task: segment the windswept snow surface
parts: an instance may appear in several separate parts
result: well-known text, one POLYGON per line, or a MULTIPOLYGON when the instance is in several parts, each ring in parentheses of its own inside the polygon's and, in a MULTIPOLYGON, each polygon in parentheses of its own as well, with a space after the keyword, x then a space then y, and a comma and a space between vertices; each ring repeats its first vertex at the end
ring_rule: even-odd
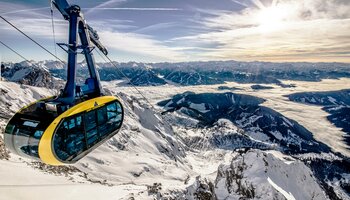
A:
POLYGON ((283 197, 289 200, 296 199, 314 199, 323 200, 327 199, 312 174, 311 170, 305 166, 302 162, 296 161, 290 164, 287 164, 282 160, 270 153, 266 153, 259 150, 253 150, 243 154, 237 155, 229 165, 221 165, 218 171, 218 175, 215 181, 216 194, 218 199, 238 199, 243 196, 249 199, 283 199, 283 197))
POLYGON ((114 186, 106 186, 99 184, 94 184, 85 180, 81 176, 74 177, 74 183, 72 180, 73 178, 62 176, 58 176, 39 171, 30 167, 17 158, 13 158, 9 161, 0 161, 0 200, 24 200, 29 199, 42 200, 53 199, 51 200, 74 199, 113 199, 126 198, 132 193, 146 192, 146 186, 139 186, 132 184, 126 184, 114 186))
POLYGON ((294 196, 289 191, 289 193, 284 190, 282 190, 284 189, 280 187, 271 180, 269 176, 268 179, 267 179, 270 184, 278 191, 288 200, 296 200, 294 196))
MULTIPOLYGON (((121 198, 132 193, 140 199, 144 199, 141 194, 148 196, 147 186, 152 185, 157 182, 161 182, 164 187, 174 189, 183 187, 185 179, 189 176, 190 168, 184 159, 185 153, 182 146, 175 137, 171 127, 167 124, 149 108, 136 100, 122 94, 120 94, 126 114, 124 125, 118 135, 107 142, 87 156, 75 165, 82 173, 87 174, 87 183, 79 183, 81 178, 76 179, 74 176, 62 177, 56 177, 51 175, 47 175, 28 166, 29 160, 19 158, 11 153, 10 161, 1 161, 0 173, 0 199, 20 199, 25 196, 37 199, 47 199, 47 195, 53 194, 57 199, 100 199, 121 198), (44 189, 44 194, 40 196, 40 191, 44 189), (128 187, 132 185, 135 187, 128 187), (103 183, 103 185, 97 183, 103 183)), ((9 113, 9 117, 15 111, 26 104, 44 96, 49 96, 55 92, 39 88, 24 86, 20 86, 14 83, 0 82, 2 91, 6 89, 6 93, 1 95, 0 106, 3 110, 7 109, 11 112, 2 111, 1 113, 9 113), (12 103, 10 109, 7 106, 7 102, 12 103)))
MULTIPOLYGON (((160 108, 156 106, 158 102, 169 98, 174 95, 189 91, 200 93, 216 92, 219 85, 205 86, 176 87, 171 85, 152 87, 139 87, 157 110, 153 110, 132 87, 127 86, 119 87, 117 82, 104 82, 107 91, 120 97, 125 107, 126 117, 122 129, 117 135, 95 150, 75 165, 78 171, 59 175, 53 174, 48 170, 41 170, 34 167, 30 160, 20 158, 12 154, 9 160, 0 160, 0 199, 8 200, 17 199, 34 199, 38 200, 57 199, 159 199, 163 198, 184 199, 196 199, 209 196, 218 199, 238 199, 244 197, 254 199, 286 199, 285 195, 276 186, 298 199, 327 199, 311 170, 302 162, 276 151, 271 150, 274 146, 257 140, 253 140, 228 120, 220 119, 214 127, 201 129, 196 126, 199 121, 177 113, 164 115, 156 114, 160 112, 160 108), (265 150, 243 150, 251 147, 265 150), (243 151, 232 151, 241 147, 243 151)), ((275 88, 263 93, 251 90, 250 84, 227 83, 226 86, 240 88, 237 93, 257 96, 266 99, 265 106, 275 109, 287 117, 296 121, 306 127, 313 133, 315 138, 325 143, 334 149, 346 155, 348 152, 340 139, 327 140, 330 136, 342 133, 331 124, 324 125, 327 121, 322 114, 321 108, 311 105, 311 112, 308 106, 291 102, 282 96, 290 93, 306 91, 314 91, 317 85, 326 90, 330 88, 329 84, 338 89, 344 88, 346 84, 350 84, 350 79, 341 79, 316 83, 295 82, 296 88, 275 88), (316 121, 319 126, 310 129, 316 121)), ((21 86, 15 83, 0 82, 0 115, 10 116, 21 107, 41 97, 54 95, 56 91, 27 86, 21 86)), ((195 105, 195 108, 206 111, 202 105, 195 105)), ((6 120, 0 118, 0 126, 4 125, 6 120)))
POLYGON ((1 116, 5 117, 9 117, 14 113, 24 106, 29 104, 39 99, 57 94, 57 91, 44 88, 34 87, 26 85, 22 85, 11 82, 0 81, 0 118, 1 116))
MULTIPOLYGON (((278 87, 271 85, 275 88, 264 91, 255 91, 249 87, 254 84, 243 84, 231 82, 225 84, 215 85, 182 86, 169 85, 153 87, 139 87, 138 89, 145 94, 150 99, 151 103, 155 105, 159 102, 165 99, 168 99, 177 94, 181 94, 188 91, 195 92, 196 94, 203 93, 224 93, 228 91, 218 90, 218 87, 222 86, 238 88, 240 89, 233 93, 242 94, 246 94, 262 98, 267 100, 261 105, 268 107, 297 122, 313 133, 314 138, 319 141, 324 143, 330 147, 335 151, 347 156, 350 157, 350 147, 345 143, 343 138, 345 134, 341 129, 337 127, 327 120, 328 113, 319 106, 302 104, 290 101, 286 95, 302 92, 333 91, 335 90, 350 89, 350 79, 346 78, 341 78, 339 79, 326 79, 319 82, 293 81, 283 81, 283 84, 287 84, 295 85, 295 87, 287 88, 278 87)), ((140 98, 140 95, 135 90, 130 87, 119 87, 118 81, 112 82, 105 82, 104 86, 114 91, 118 91, 134 95, 140 98)))
POLYGON ((167 124, 148 107, 140 105, 137 100, 129 98, 122 94, 120 94, 123 101, 124 108, 126 111, 126 116, 122 130, 113 138, 96 150, 80 161, 76 166, 81 170, 88 173, 92 177, 102 180, 107 180, 112 183, 131 183, 143 185, 151 185, 156 181, 164 183, 169 187, 176 187, 178 185, 182 185, 188 174, 187 172, 189 168, 184 163, 185 152, 181 143, 179 143, 171 127, 167 124))

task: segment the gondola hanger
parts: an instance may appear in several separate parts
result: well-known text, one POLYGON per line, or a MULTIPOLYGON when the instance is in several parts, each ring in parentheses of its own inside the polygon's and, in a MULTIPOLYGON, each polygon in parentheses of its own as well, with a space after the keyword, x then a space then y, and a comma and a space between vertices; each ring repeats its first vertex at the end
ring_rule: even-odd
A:
MULTIPOLYGON (((124 112, 123 107, 119 99, 114 96, 105 96, 101 85, 99 76, 95 66, 92 50, 96 47, 107 56, 108 51, 100 42, 96 31, 86 24, 85 20, 78 5, 71 5, 65 0, 54 0, 52 3, 69 23, 69 40, 67 46, 68 59, 67 76, 67 81, 62 93, 60 95, 40 100, 29 105, 23 108, 19 111, 11 118, 6 127, 4 137, 5 144, 12 152, 22 156, 40 160, 51 165, 58 165, 73 164, 99 146, 107 140, 117 134, 121 127, 124 117, 124 112), (84 85, 76 85, 76 76, 77 54, 79 49, 81 49, 81 53, 85 55, 90 76, 86 80, 84 85), (81 44, 76 44, 79 36, 81 44)), ((42 45, 34 41, 38 45, 45 49, 42 45)), ((48 51, 51 54, 57 58, 57 56, 48 51)), ((29 36, 22 32, 26 36, 31 39, 29 36)), ((16 29, 20 31, 18 28, 13 25, 16 29)))

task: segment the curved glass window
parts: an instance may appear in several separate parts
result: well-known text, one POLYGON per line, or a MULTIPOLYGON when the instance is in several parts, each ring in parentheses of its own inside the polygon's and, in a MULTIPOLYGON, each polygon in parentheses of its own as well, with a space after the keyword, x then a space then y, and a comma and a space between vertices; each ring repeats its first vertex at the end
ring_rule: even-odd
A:
POLYGON ((64 119, 59 126, 55 134, 54 139, 54 149, 57 156, 62 160, 69 160, 75 157, 86 149, 85 144, 85 138, 84 127, 82 121, 82 117, 81 115, 77 115, 72 117, 64 119))
POLYGON ((5 130, 5 141, 8 147, 12 152, 22 156, 34 158, 39 158, 38 149, 39 142, 42 135, 44 131, 38 126, 40 122, 29 120, 19 118, 17 119, 13 119, 8 125, 5 130))
POLYGON ((36 159, 39 158, 38 149, 39 142, 44 132, 54 119, 54 117, 50 114, 43 112, 40 106, 40 102, 38 103, 34 103, 24 108, 14 115, 5 128, 4 139, 6 146, 11 152, 22 156, 36 159))
POLYGON ((99 143, 105 139, 110 137, 116 133, 119 129, 121 125, 123 117, 123 111, 120 103, 116 101, 116 102, 111 103, 87 112, 70 117, 63 120, 58 127, 54 137, 54 146, 55 152, 57 157, 63 161, 71 161, 81 155, 85 154, 93 149, 94 146, 99 143))

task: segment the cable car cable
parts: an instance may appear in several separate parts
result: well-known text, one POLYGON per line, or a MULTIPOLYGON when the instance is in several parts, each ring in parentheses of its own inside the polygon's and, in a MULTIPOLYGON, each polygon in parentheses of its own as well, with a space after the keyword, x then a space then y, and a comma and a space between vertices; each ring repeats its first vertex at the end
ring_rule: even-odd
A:
MULTIPOLYGON (((142 97, 151 108, 155 110, 155 108, 145 96, 131 81, 131 79, 125 75, 125 73, 120 70, 106 54, 105 56, 112 65, 128 80, 132 86, 142 97)), ((41 45, 25 33, 18 28, 13 24, 7 20, 2 16, 0 16, 0 18, 10 25, 25 36, 40 47, 50 54, 63 63, 65 62, 59 58, 47 49, 41 45)), ((2 44, 21 57, 27 61, 29 61, 11 48, 5 44, 1 42, 2 44)), ((99 55, 103 58, 99 51, 97 51, 99 55)))
MULTIPOLYGON (((106 54, 105 56, 112 65, 128 80, 132 86, 142 97, 151 108, 155 111, 155 108, 140 90, 132 83, 130 78, 125 75, 125 73, 120 70, 106 54)), ((0 18, 4 20, 7 23, 18 31, 29 39, 47 52, 63 63, 65 62, 59 58, 47 49, 37 42, 32 38, 18 28, 17 27, 2 16, 0 14, 0 18)), ((29 61, 28 60, 6 45, 7 44, 1 43, 5 46, 27 61, 29 61)), ((51 9, 52 17, 52 24, 53 22, 53 12, 51 9)), ((55 37, 54 25, 53 27, 53 31, 54 37, 55 37)), ((99 51, 97 51, 100 56, 102 57, 102 56, 99 51)))
POLYGON ((131 85, 142 97, 153 110, 155 110, 154 106, 150 103, 150 102, 140 90, 132 83, 130 78, 126 76, 126 74, 119 69, 118 66, 116 66, 110 58, 106 55, 105 56, 108 60, 108 61, 103 57, 99 51, 97 51, 101 58, 105 60, 105 62, 108 62, 112 64, 122 75, 123 76, 128 80, 131 85))
POLYGON ((51 52, 46 48, 44 47, 36 41, 21 30, 18 28, 13 24, 6 19, 2 16, 0 14, 0 18, 3 20, 18 31, 33 42, 37 45, 43 49, 48 53, 63 63, 65 62, 51 52))
POLYGON ((0 40, 0 44, 1 44, 7 48, 20 57, 29 63, 33 66, 40 68, 42 68, 35 64, 34 64, 29 60, 22 55, 17 51, 12 48, 0 40))
POLYGON ((30 63, 30 61, 23 56, 18 52, 10 47, 6 44, 0 40, 0 43, 7 48, 13 52, 26 61, 30 63))
MULTIPOLYGON (((100 49, 103 53, 107 54, 107 51, 99 41, 98 34, 86 23, 78 5, 71 5, 65 0, 53 0, 54 4, 69 23, 73 27, 69 29, 69 45, 73 46, 68 53, 68 67, 67 71, 68 77, 63 91, 58 95, 38 100, 22 108, 12 116, 5 129, 4 140, 6 146, 14 153, 22 157, 27 157, 37 159, 47 164, 56 166, 73 164, 80 160, 96 148, 118 133, 123 124, 124 118, 124 109, 120 99, 113 95, 107 96, 102 93, 102 87, 91 50, 92 50, 91 42, 100 49), (78 85, 76 79, 77 53, 84 53, 87 62, 90 76, 85 81, 84 85, 78 85), (72 12, 65 12, 69 6, 72 12), (78 52, 79 47, 84 51, 78 52), (80 40, 81 45, 77 44, 80 40)), ((52 53, 18 28, 0 15, 2 19, 24 35, 51 55, 57 57, 52 53)), ((11 48, 15 52, 20 55, 17 51, 11 48)))
MULTIPOLYGON (((172 119, 167 119, 167 116, 162 113, 164 112, 158 112, 156 109, 150 102, 142 92, 132 83, 130 78, 126 76, 126 74, 119 69, 119 67, 114 64, 110 58, 106 55, 105 56, 114 67, 129 81, 131 85, 142 97, 146 102, 153 110, 155 114, 156 114, 162 119, 171 127, 172 127, 171 123, 169 121, 172 119)), ((102 59, 106 62, 108 62, 103 56, 100 51, 97 50, 97 52, 102 59)))
MULTIPOLYGON (((0 14, 0 18, 4 20, 4 21, 10 25, 25 36, 33 42, 43 49, 51 55, 55 57, 55 58, 59 60, 63 63, 65 62, 59 58, 47 49, 33 39, 10 22, 2 16, 0 14)), ((105 56, 114 67, 129 81, 132 86, 142 97, 147 103, 148 104, 155 110, 154 106, 150 103, 150 102, 136 86, 132 84, 131 79, 124 74, 113 62, 106 54, 105 56)), ((97 51, 100 56, 102 57, 102 56, 99 51, 97 51)), ((25 57, 20 56, 23 58, 25 57)), ((19 53, 18 55, 20 55, 19 53)))
MULTIPOLYGON (((25 36, 40 47, 53 56, 57 59, 64 63, 64 61, 59 58, 47 49, 41 45, 25 33, 18 28, 17 27, 2 16, 0 16, 0 18, 10 25, 25 36)), ((132 84, 131 79, 126 76, 113 62, 106 54, 105 56, 114 67, 129 81, 132 86, 142 97, 151 107, 151 108, 155 109, 153 105, 150 102, 143 94, 140 90, 136 88, 136 86, 132 84)), ((27 61, 28 61, 27 59, 22 56, 17 52, 5 44, 1 42, 4 46, 8 48, 27 61)), ((99 51, 97 51, 100 56, 102 57, 102 56, 99 51)), ((53 32, 54 34, 54 31, 53 32)))
POLYGON ((52 25, 53 37, 54 47, 55 53, 56 58, 57 56, 57 50, 56 41, 55 32, 54 17, 54 13, 53 4, 52 0, 49 2, 51 2, 50 6, 51 20, 52 25))

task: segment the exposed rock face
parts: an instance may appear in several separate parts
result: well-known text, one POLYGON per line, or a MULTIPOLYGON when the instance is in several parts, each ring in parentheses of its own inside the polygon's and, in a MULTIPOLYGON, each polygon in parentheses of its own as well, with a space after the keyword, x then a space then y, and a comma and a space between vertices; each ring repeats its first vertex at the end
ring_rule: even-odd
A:
POLYGON ((218 199, 291 199, 327 199, 319 185, 317 183, 310 169, 305 166, 302 162, 290 160, 289 158, 278 158, 271 154, 257 150, 253 150, 242 154, 237 155, 237 157, 233 159, 231 165, 220 165, 218 172, 217 177, 214 183, 215 187, 215 192, 218 199))
POLYGON ((182 94, 176 95, 171 99, 160 102, 158 105, 162 106, 169 112, 178 111, 200 121, 200 125, 207 127, 207 126, 211 127, 220 119, 228 119, 235 125, 245 131, 247 135, 257 140, 274 144, 278 143, 281 148, 286 152, 296 153, 305 152, 328 152, 331 150, 327 146, 317 141, 313 138, 312 133, 298 123, 267 107, 262 106, 260 105, 266 100, 252 96, 230 93, 208 93, 196 94, 192 92, 187 92, 182 94))
POLYGON ((63 82, 58 79, 53 77, 46 69, 35 65, 31 65, 27 66, 27 65, 22 63, 18 63, 16 64, 4 67, 3 73, 3 77, 10 81, 22 84, 33 86, 50 88, 50 89, 54 88, 58 88, 62 87, 63 83, 63 82))
POLYGON ((253 85, 250 87, 254 90, 266 90, 273 89, 273 87, 269 86, 257 85, 253 85))
POLYGON ((243 150, 238 152, 232 160, 230 164, 219 166, 215 180, 209 180, 199 175, 190 186, 186 190, 184 199, 203 200, 230 199, 234 200, 239 199, 269 199, 280 200, 303 199, 326 200, 327 198, 321 188, 318 184, 312 172, 303 162, 299 161, 275 151, 267 152, 256 150, 251 150, 247 151, 243 150))
POLYGON ((331 114, 326 118, 336 126, 342 129, 348 135, 344 135, 344 139, 350 146, 350 89, 335 91, 321 92, 311 92, 297 93, 286 96, 292 101, 306 104, 310 104, 314 105, 323 106, 323 110, 331 114))
POLYGON ((242 90, 242 89, 235 87, 221 86, 220 87, 219 85, 218 90, 228 90, 232 91, 237 90, 242 90))
POLYGON ((208 151, 216 149, 234 150, 244 148, 251 148, 255 149, 268 150, 275 149, 275 145, 262 142, 257 140, 253 140, 241 129, 232 124, 232 122, 226 119, 219 119, 218 123, 215 123, 213 127, 208 127, 199 129, 195 127, 182 129, 178 129, 177 132, 179 134, 184 138, 184 142, 187 147, 201 151, 208 151), (187 134, 189 131, 193 133, 191 135, 187 134))
POLYGON ((186 195, 186 199, 205 200, 217 200, 218 198, 216 197, 215 190, 213 183, 205 178, 198 176, 193 184, 187 188, 186 195))
POLYGON ((65 176, 72 175, 75 173, 81 172, 75 167, 73 166, 52 166, 45 164, 41 162, 35 161, 36 162, 32 162, 28 165, 34 166, 33 167, 42 171, 56 175, 65 176))
MULTIPOLYGON (((3 136, 0 136, 0 159, 3 160, 8 160, 10 157, 9 151, 5 148, 5 145, 3 140, 3 136)), ((0 129, 0 133, 3 133, 3 130, 0 129)))
MULTIPOLYGON (((216 61, 214 62, 194 62, 172 63, 137 63, 133 62, 123 63, 97 63, 96 65, 100 74, 100 78, 104 81, 121 80, 125 78, 123 73, 130 79, 138 76, 140 71, 145 70, 149 71, 153 74, 159 74, 163 76, 157 78, 182 85, 203 85, 222 84, 226 82, 251 83, 260 84, 275 84, 285 88, 296 86, 283 84, 280 80, 320 81, 323 79, 334 79, 342 77, 350 77, 349 64, 335 63, 276 63, 256 62, 216 61)), ((66 77, 66 63, 62 63, 57 61, 51 61, 47 61, 31 62, 31 63, 48 70, 56 77, 63 79, 66 77)), ((86 80, 85 76, 88 72, 85 62, 77 63, 77 79, 86 80)), ((148 85, 155 85, 152 80, 148 85)), ((160 79, 155 82, 159 84, 160 79)), ((26 63, 22 61, 21 65, 26 63)))
POLYGON ((350 89, 346 89, 348 90, 331 91, 327 92, 311 92, 297 93, 289 95, 288 94, 288 98, 292 101, 316 105, 327 106, 341 106, 339 105, 346 106, 346 105, 350 106, 350 89))
POLYGON ((153 72, 150 70, 142 70, 138 73, 131 79, 129 84, 135 85, 138 86, 154 86, 163 85, 167 83, 165 80, 159 77, 153 72))
POLYGON ((165 79, 177 83, 181 85, 202 85, 221 84, 225 82, 223 80, 219 80, 215 78, 209 77, 211 76, 206 76, 203 74, 195 72, 190 72, 178 71, 174 71, 176 72, 171 72, 165 75, 165 79))

